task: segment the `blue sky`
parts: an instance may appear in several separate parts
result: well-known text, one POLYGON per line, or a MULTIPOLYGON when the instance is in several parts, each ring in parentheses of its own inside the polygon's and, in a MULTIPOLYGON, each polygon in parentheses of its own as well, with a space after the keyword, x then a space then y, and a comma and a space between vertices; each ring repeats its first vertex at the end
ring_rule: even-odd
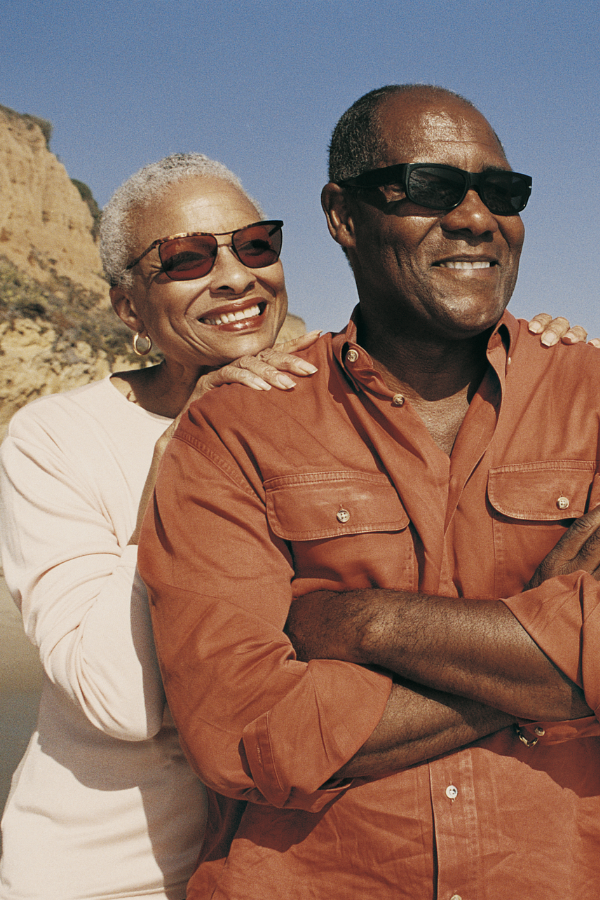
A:
POLYGON ((326 179, 326 148, 332 128, 343 111, 364 92, 387 83, 412 81, 442 84, 465 95, 481 108, 501 136, 513 168, 534 176, 533 196, 523 216, 528 231, 519 281, 510 309, 520 316, 543 310, 565 314, 600 336, 600 291, 595 266, 600 216, 600 61, 597 0, 372 0, 287 0, 93 0, 3 0, 0 24, 0 104, 49 119, 55 126, 51 146, 72 176, 88 183, 101 206, 124 179, 143 164, 172 152, 195 150, 221 160, 233 169, 271 217, 285 219, 283 255, 291 307, 309 326, 335 330, 345 323, 356 299, 352 279, 345 259, 326 231, 318 194, 326 179))

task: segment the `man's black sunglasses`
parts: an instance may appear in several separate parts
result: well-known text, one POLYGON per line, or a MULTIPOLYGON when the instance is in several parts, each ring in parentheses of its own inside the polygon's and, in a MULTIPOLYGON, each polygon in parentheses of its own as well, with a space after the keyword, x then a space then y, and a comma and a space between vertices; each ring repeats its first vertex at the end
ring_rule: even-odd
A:
POLYGON ((354 177, 336 182, 343 187, 381 188, 388 202, 395 202, 405 198, 422 207, 448 212, 461 204, 470 189, 475 189, 492 214, 506 216, 516 215, 524 209, 531 193, 532 179, 527 175, 500 169, 488 169, 475 174, 449 165, 425 163, 395 165, 371 170, 354 177))

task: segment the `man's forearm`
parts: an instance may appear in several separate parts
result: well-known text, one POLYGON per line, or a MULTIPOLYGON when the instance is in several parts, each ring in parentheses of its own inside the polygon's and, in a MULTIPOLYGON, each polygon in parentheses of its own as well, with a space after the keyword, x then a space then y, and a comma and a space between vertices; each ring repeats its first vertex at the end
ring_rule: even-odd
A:
POLYGON ((297 621, 295 604, 291 609, 288 628, 292 641, 302 660, 317 657, 343 659, 365 665, 381 666, 403 677, 438 690, 475 700, 521 718, 551 720, 578 718, 591 713, 583 700, 581 691, 566 678, 537 646, 503 603, 427 596, 405 592, 371 589, 342 593, 309 595, 296 601, 299 617, 297 621))
POLYGON ((335 777, 379 777, 457 749, 513 723, 516 718, 485 705, 467 699, 446 694, 400 680, 394 684, 383 716, 375 730, 357 754, 337 773, 335 777))

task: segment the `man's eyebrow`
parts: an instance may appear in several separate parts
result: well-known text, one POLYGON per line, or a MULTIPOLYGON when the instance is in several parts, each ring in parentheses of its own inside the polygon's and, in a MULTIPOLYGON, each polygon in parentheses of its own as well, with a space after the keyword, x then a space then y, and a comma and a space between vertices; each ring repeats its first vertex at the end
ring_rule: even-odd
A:
POLYGON ((514 171, 510 165, 507 160, 508 169, 497 165, 484 165, 480 172, 501 172, 514 171))

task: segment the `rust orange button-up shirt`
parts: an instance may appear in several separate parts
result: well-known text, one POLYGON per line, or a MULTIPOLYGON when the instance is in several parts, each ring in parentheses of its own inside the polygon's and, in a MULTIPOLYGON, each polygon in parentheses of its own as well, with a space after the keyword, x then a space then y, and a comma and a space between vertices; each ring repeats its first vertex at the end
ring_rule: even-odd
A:
POLYGON ((497 900, 502 897, 597 900, 600 895, 600 728, 595 717, 572 723, 532 723, 523 729, 528 747, 510 727, 455 752, 379 779, 335 782, 335 772, 355 754, 379 722, 390 692, 390 679, 383 673, 337 661, 299 662, 282 630, 292 597, 317 589, 392 588, 492 600, 503 597, 546 653, 583 686, 591 708, 600 708, 599 587, 583 573, 549 580, 535 591, 519 592, 570 522, 600 500, 598 479, 600 354, 591 347, 545 349, 508 313, 489 340, 487 373, 472 401, 450 459, 435 444, 409 401, 387 389, 365 351, 356 345, 354 325, 338 336, 327 335, 305 353, 320 371, 290 392, 255 393, 237 385, 223 387, 192 407, 166 453, 140 547, 139 566, 150 589, 157 647, 169 700, 189 760, 210 789, 211 805, 205 850, 187 895, 194 900, 309 900, 403 898, 414 900, 497 900))

